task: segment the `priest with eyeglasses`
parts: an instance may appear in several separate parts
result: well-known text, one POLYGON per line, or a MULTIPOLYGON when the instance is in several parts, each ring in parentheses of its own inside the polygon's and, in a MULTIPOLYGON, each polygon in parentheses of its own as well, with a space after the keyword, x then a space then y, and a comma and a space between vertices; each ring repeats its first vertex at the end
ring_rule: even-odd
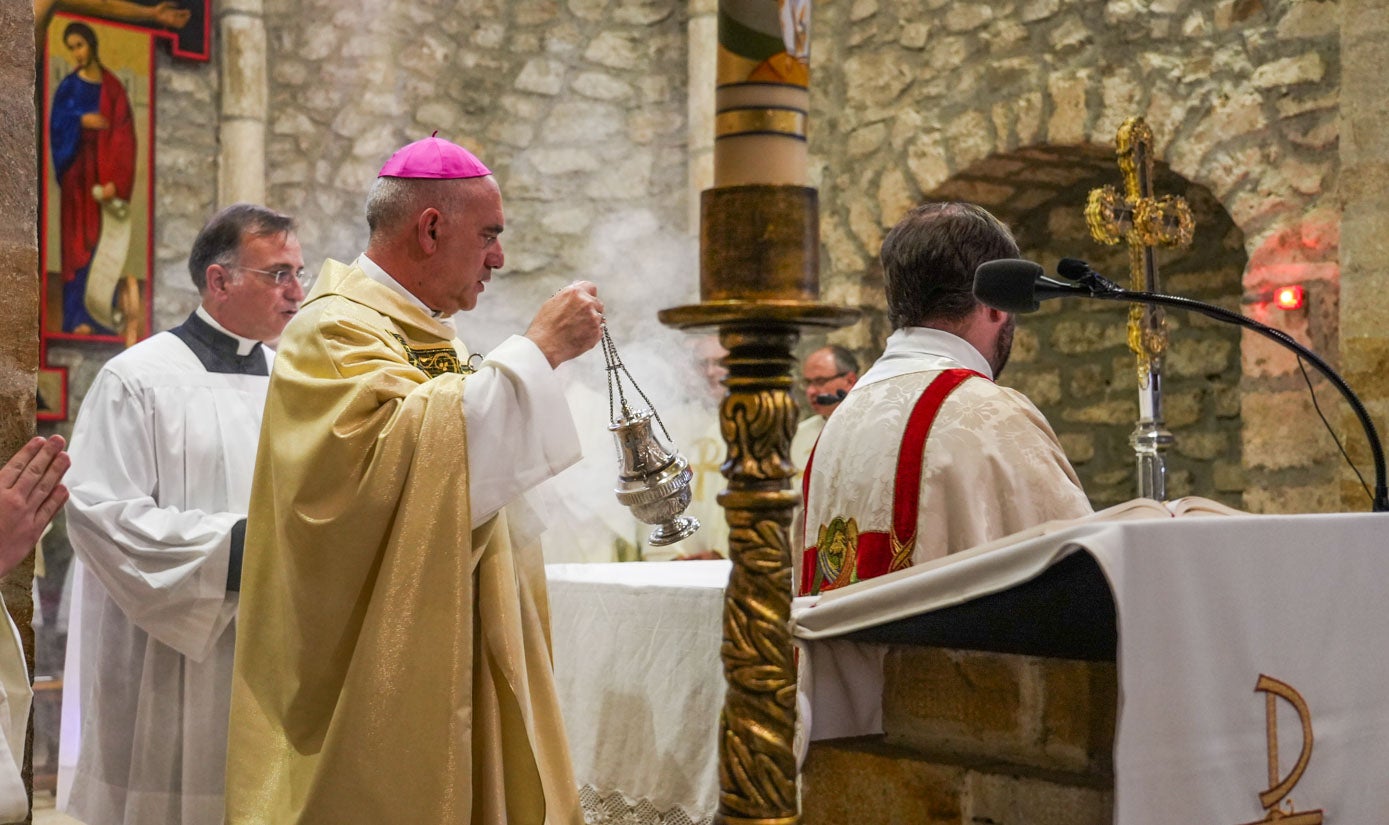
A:
POLYGON ((59 806, 84 822, 106 825, 218 825, 222 822, 227 727, 246 517, 274 345, 305 297, 304 261, 291 218, 262 206, 238 203, 216 214, 195 239, 189 259, 190 275, 201 296, 200 305, 182 324, 140 342, 108 361, 94 380, 78 414, 72 439, 68 530, 77 563, 66 665, 59 781, 59 806))

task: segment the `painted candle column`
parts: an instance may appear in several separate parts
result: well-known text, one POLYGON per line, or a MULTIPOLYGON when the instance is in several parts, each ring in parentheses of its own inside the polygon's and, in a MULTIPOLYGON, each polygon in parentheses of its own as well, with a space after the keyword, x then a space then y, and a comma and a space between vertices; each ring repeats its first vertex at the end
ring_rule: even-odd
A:
POLYGON ((836 327, 855 321, 858 312, 818 304, 818 193, 807 185, 808 52, 811 2, 802 0, 721 0, 718 12, 718 47, 713 186, 701 194, 700 304, 664 310, 658 315, 665 324, 688 330, 716 329, 729 355, 719 422, 728 453, 721 470, 730 483, 718 497, 728 519, 732 568, 724 605, 723 665, 728 685, 719 733, 720 798, 717 822, 765 825, 792 825, 799 822, 794 751, 796 679, 789 624, 792 589, 790 521, 800 495, 791 487, 796 471, 788 456, 798 414, 791 392, 795 347, 801 326, 836 327))

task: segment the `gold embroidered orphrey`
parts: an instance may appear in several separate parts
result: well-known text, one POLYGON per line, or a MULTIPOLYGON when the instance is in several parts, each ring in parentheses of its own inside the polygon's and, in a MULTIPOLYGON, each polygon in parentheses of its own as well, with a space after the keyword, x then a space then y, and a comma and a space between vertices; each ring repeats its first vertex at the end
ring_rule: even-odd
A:
POLYGON ((1303 775, 1310 759, 1313 745, 1313 733, 1308 705, 1300 693, 1286 683, 1260 673, 1254 692, 1266 692, 1266 714, 1269 788, 1259 793, 1260 802, 1267 812, 1266 818, 1245 825, 1322 825, 1324 812, 1320 809, 1298 812, 1288 795, 1303 775), (1279 753, 1276 710, 1276 700, 1281 697, 1294 708, 1300 719, 1302 734, 1302 746, 1294 767, 1286 776, 1279 778, 1279 753), (1286 799, 1286 810, 1280 810, 1278 804, 1286 799))
MULTIPOLYGON (((1125 189, 1123 196, 1110 185, 1089 192, 1085 214, 1091 235, 1096 241, 1108 245, 1126 242, 1129 250, 1131 286, 1132 290, 1157 292, 1159 287, 1156 247, 1188 246, 1194 234, 1194 221, 1188 203, 1177 195, 1154 196, 1152 183, 1154 138, 1150 128, 1142 118, 1132 117, 1123 122, 1116 135, 1116 151, 1125 189)), ((1167 347, 1167 331, 1162 308, 1135 304, 1130 309, 1128 344, 1137 357, 1140 386, 1147 387, 1149 364, 1160 361, 1167 347)))
POLYGON ((465 364, 459 357, 452 345, 446 345, 431 347, 413 347, 399 334, 391 333, 405 350, 407 359, 411 366, 420 370, 432 378, 451 373, 469 375, 477 370, 469 364, 465 364))
POLYGON ((822 589, 839 588, 857 581, 857 548, 859 540, 859 529, 855 518, 836 516, 827 524, 821 525, 817 536, 818 557, 817 561, 822 579, 822 589))

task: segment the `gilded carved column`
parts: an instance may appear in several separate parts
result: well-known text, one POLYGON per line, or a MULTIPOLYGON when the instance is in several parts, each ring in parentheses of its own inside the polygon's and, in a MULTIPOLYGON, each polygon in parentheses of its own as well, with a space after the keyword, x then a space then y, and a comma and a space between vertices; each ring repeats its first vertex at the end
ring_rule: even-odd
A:
POLYGON ((661 311, 662 322, 683 329, 716 329, 728 352, 726 388, 719 419, 728 453, 721 470, 730 483, 718 497, 730 525, 730 551, 733 567, 725 597, 723 665, 728 685, 720 726, 720 823, 798 823, 794 736, 796 680, 789 625, 792 589, 790 523, 799 494, 790 483, 796 472, 788 457, 798 414, 791 393, 794 350, 802 326, 836 327, 852 322, 858 313, 818 303, 818 193, 805 185, 810 0, 719 0, 714 136, 714 185, 701 196, 701 303, 661 311))

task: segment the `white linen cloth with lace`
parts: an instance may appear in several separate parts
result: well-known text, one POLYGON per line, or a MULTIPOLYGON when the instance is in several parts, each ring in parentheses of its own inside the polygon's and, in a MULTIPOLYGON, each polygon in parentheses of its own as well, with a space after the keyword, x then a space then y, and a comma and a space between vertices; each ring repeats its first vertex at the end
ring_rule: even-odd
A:
POLYGON ((720 657, 722 604, 731 566, 727 560, 547 565, 556 685, 587 822, 609 825, 697 825, 711 821, 718 801, 717 724, 725 690, 720 657))

